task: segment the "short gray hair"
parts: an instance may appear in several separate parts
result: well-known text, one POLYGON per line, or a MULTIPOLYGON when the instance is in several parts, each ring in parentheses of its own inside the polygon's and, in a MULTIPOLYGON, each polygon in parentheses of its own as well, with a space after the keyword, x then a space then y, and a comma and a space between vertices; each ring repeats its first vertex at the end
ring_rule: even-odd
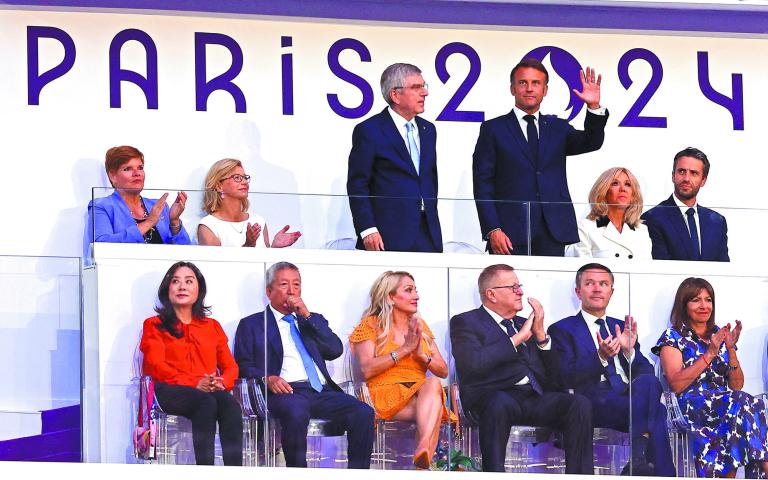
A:
POLYGON ((389 92, 396 87, 406 86, 404 84, 407 76, 421 74, 422 72, 419 68, 414 65, 405 63, 396 63, 387 67, 382 74, 380 82, 382 95, 389 106, 393 105, 389 92))
POLYGON ((282 270, 287 269, 293 270, 299 273, 299 268, 295 265, 289 262, 285 261, 280 261, 270 266, 266 272, 265 277, 265 286, 270 288, 274 281, 277 273, 282 270))

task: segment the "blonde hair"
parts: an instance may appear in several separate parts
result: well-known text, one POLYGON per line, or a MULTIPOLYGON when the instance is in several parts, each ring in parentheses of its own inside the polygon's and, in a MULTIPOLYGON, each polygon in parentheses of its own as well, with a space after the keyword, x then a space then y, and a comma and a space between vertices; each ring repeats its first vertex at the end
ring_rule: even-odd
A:
POLYGON ((643 200, 639 184, 636 178, 627 168, 621 167, 613 167, 603 172, 598 178, 590 191, 588 199, 591 206, 591 210, 587 217, 590 220, 595 220, 602 216, 606 216, 608 212, 607 194, 613 180, 617 178, 620 173, 626 174, 632 188, 632 197, 630 200, 630 204, 625 211, 624 216, 624 222, 634 229, 642 223, 640 217, 642 213, 643 204, 643 200))
POLYGON ((377 354, 381 352, 386 344, 390 334, 394 308, 390 296, 395 294, 400 283, 404 277, 408 277, 415 282, 414 278, 410 273, 403 271, 386 271, 379 276, 375 281, 372 286, 369 293, 370 303, 364 313, 362 318, 373 316, 378 317, 378 326, 381 333, 377 336, 375 349, 377 354))
MULTIPOLYGON (((221 195, 217 188, 222 180, 231 175, 235 168, 242 167, 241 161, 236 159, 226 158, 214 163, 210 168, 206 176, 204 186, 203 210, 209 214, 213 213, 221 208, 221 195)), ((247 197, 241 201, 242 212, 247 212, 249 207, 249 201, 247 197)))

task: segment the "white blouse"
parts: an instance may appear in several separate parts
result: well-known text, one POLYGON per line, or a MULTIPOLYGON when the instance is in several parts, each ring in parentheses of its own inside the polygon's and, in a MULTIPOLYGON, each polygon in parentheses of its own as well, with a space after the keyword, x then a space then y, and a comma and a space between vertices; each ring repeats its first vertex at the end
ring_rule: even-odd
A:
POLYGON ((222 246, 234 246, 239 247, 243 246, 246 240, 246 229, 248 223, 254 224, 258 223, 261 227, 261 232, 255 246, 257 248, 267 248, 264 239, 264 235, 265 219, 259 215, 251 213, 246 220, 239 222, 233 222, 222 220, 210 214, 204 217, 200 220, 200 224, 206 226, 219 240, 222 246))

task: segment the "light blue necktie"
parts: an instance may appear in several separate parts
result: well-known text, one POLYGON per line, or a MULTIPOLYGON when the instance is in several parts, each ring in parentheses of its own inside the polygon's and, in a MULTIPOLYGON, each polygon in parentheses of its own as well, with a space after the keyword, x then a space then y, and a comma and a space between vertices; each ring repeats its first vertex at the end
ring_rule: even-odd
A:
POLYGON ((313 389, 318 392, 322 391, 323 387, 319 377, 313 360, 307 350, 304 344, 299 331, 296 325, 294 314, 287 314, 282 319, 290 324, 291 335, 295 345, 299 353, 306 372, 308 380, 313 389))
POLYGON ((415 126, 410 122, 406 123, 408 149, 409 149, 411 158, 417 173, 419 173, 420 163, 420 157, 418 145, 417 146, 413 132, 415 126))

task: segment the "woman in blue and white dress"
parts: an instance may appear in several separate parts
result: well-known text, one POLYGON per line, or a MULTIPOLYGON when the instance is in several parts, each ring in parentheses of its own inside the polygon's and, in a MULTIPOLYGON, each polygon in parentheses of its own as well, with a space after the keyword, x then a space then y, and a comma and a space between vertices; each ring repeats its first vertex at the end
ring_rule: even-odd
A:
POLYGON ((690 427, 698 477, 734 477, 738 468, 744 465, 746 478, 765 478, 768 471, 768 428, 764 400, 742 391, 744 378, 736 347, 742 328, 741 322, 736 319, 733 328, 730 323, 721 328, 715 325, 715 295, 711 284, 704 279, 691 277, 683 281, 677 291, 671 316, 672 326, 663 333, 652 351, 660 356, 664 374, 671 389, 676 393, 681 410, 690 427))

